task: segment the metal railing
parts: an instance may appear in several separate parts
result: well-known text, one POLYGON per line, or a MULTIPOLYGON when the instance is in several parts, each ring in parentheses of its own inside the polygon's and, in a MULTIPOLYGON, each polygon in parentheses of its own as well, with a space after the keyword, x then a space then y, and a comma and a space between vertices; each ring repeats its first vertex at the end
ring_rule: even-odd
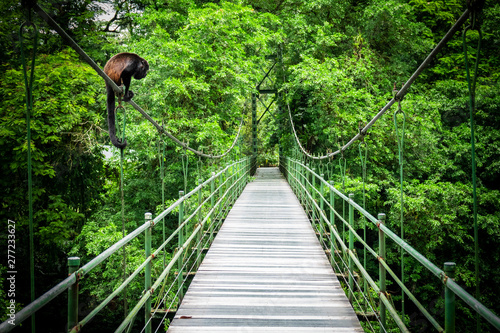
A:
POLYGON ((360 274, 379 297, 378 313, 374 313, 380 323, 380 332, 386 332, 386 311, 390 314, 400 331, 409 332, 389 298, 386 289, 386 274, 389 273, 395 283, 400 286, 406 295, 429 321, 438 332, 455 332, 455 295, 460 298, 494 327, 500 331, 500 318, 482 304, 454 281, 454 263, 444 263, 444 270, 439 268, 398 236, 385 225, 385 214, 378 214, 377 218, 370 214, 353 200, 354 194, 346 196, 335 188, 332 182, 327 181, 307 165, 297 160, 285 157, 281 161, 281 166, 290 185, 308 214, 321 242, 327 246, 332 265, 335 265, 334 254, 338 255, 337 260, 343 262, 348 276, 346 282, 348 289, 348 296, 352 303, 355 279, 360 274), (445 319, 444 330, 437 321, 423 306, 386 263, 385 242, 387 237, 391 240, 414 258, 441 281, 445 288, 445 319), (368 221, 374 224, 378 229, 379 237, 378 252, 371 248, 356 232, 354 225, 354 214, 355 210, 368 221), (378 278, 372 278, 358 258, 354 246, 354 238, 378 261, 379 269, 378 278), (340 200, 350 207, 347 218, 335 210, 335 200, 340 200), (348 230, 348 241, 344 238, 344 234, 337 229, 337 223, 348 230), (353 269, 357 267, 358 273, 353 269))
MULTIPOLYGON (((80 260, 77 256, 68 258, 69 276, 16 314, 15 326, 6 321, 0 325, 0 332, 8 332, 28 318, 62 293, 68 289, 68 326, 70 332, 77 332, 101 311, 104 307, 127 287, 141 273, 145 276, 144 290, 139 300, 115 332, 121 332, 131 329, 138 312, 144 307, 145 311, 145 332, 151 332, 151 320, 152 316, 151 305, 152 297, 157 296, 155 292, 164 290, 160 286, 167 278, 177 264, 176 278, 177 282, 177 292, 174 301, 179 305, 182 300, 183 291, 187 284, 188 274, 183 274, 185 268, 189 265, 196 268, 200 266, 204 245, 210 244, 217 230, 232 205, 241 193, 249 179, 251 165, 250 158, 244 158, 225 167, 217 173, 212 173, 212 177, 203 182, 199 179, 199 185, 189 193, 185 194, 181 191, 178 200, 153 219, 151 213, 145 213, 145 222, 140 226, 83 266, 79 268, 80 260), (84 276, 132 240, 145 232, 145 261, 135 269, 133 273, 103 301, 84 318, 78 321, 78 289, 83 280, 84 276), (154 249, 152 245, 152 231, 155 226, 161 223, 164 218, 173 213, 178 214, 179 222, 178 228, 170 234, 170 236, 154 249), (160 274, 152 285, 152 269, 153 261, 161 258, 167 245, 172 244, 177 238, 178 244, 177 249, 171 259, 163 264, 160 274)), ((166 303, 166 299, 162 299, 158 306, 166 303)))

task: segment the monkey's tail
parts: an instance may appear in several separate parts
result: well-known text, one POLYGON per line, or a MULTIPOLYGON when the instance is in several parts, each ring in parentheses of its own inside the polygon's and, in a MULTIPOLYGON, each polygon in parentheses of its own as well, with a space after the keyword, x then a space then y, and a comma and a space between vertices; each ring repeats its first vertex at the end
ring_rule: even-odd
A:
POLYGON ((114 146, 121 149, 126 148, 127 144, 126 138, 123 142, 116 137, 115 113, 115 96, 114 92, 111 87, 107 87, 107 102, 108 124, 108 128, 110 139, 114 146))

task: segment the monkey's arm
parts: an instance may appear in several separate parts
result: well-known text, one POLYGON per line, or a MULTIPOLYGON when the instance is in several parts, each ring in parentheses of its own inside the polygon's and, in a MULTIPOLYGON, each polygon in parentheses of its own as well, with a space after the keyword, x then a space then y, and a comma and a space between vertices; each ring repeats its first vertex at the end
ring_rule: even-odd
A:
POLYGON ((125 91, 123 96, 123 100, 126 102, 130 101, 134 94, 129 88, 131 83, 131 74, 127 73, 124 71, 122 74, 122 80, 123 84, 125 87, 125 91))

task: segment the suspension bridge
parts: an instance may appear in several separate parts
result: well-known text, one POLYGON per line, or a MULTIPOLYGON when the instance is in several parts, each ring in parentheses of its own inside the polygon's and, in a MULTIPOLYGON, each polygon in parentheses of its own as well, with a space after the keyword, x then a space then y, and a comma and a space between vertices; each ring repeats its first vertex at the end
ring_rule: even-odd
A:
MULTIPOLYGON (((403 298, 409 299, 437 332, 455 332, 455 306, 457 297, 493 329, 500 330, 500 319, 454 281, 454 263, 441 263, 442 269, 413 248, 385 224, 385 214, 372 215, 354 200, 354 195, 340 192, 328 177, 316 171, 313 161, 324 159, 340 154, 365 135, 371 127, 395 103, 400 101, 412 83, 471 14, 468 8, 392 100, 346 144, 337 151, 323 156, 313 156, 303 149, 293 126, 293 118, 289 107, 289 127, 296 140, 296 148, 286 155, 280 147, 279 168, 257 168, 257 123, 256 104, 258 94, 252 95, 253 154, 230 162, 205 180, 198 180, 197 186, 188 193, 180 192, 179 199, 155 217, 149 212, 140 226, 83 266, 78 257, 68 258, 69 276, 15 314, 15 322, 6 321, 0 325, 0 332, 9 332, 31 316, 33 328, 35 313, 52 301, 56 303, 62 293, 67 292, 67 331, 76 333, 98 323, 90 322, 134 281, 143 280, 144 289, 114 332, 144 331, 193 332, 328 332, 395 331, 408 332, 407 323, 393 303, 387 288, 387 274, 402 290, 403 298), (82 316, 79 311, 79 289, 88 274, 113 255, 119 255, 121 250, 135 238, 143 242, 145 259, 132 273, 99 304, 82 316), (386 243, 388 239, 417 260, 421 266, 435 276, 437 288, 443 288, 445 296, 444 325, 435 318, 406 286, 402 275, 396 274, 386 262, 386 243), (152 237, 169 216, 178 218, 178 228, 155 244, 152 237), (361 219, 372 225, 377 241, 372 244, 359 234, 355 222, 361 219), (378 273, 367 268, 367 258, 359 259, 354 243, 362 246, 378 268, 378 273), (175 244, 176 251, 167 257, 165 249, 175 244)), ((31 7, 80 54, 118 94, 122 91, 38 5, 31 7)), ((170 134, 134 102, 130 101, 131 105, 164 135, 183 148, 205 158, 220 158, 227 155, 236 144, 240 133, 226 152, 218 155, 207 154, 190 147, 170 134)), ((275 62, 256 88, 259 94, 272 94, 279 97, 278 89, 261 86, 280 59, 278 54, 269 58, 275 62)), ((31 86, 27 84, 27 109, 31 107, 31 86)), ((283 113, 285 109, 281 102, 277 111, 283 113)), ((280 134, 287 129, 280 127, 280 134)))
POLYGON ((344 293, 305 213, 290 187, 277 168, 260 168, 256 174, 256 179, 247 186, 231 210, 196 274, 167 332, 236 332, 240 331, 271 332, 362 332, 358 319, 344 293))

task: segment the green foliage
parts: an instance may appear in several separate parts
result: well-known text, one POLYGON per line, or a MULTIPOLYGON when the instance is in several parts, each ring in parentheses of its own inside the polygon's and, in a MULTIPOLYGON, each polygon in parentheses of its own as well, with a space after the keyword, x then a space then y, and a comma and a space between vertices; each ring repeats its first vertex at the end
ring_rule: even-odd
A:
POLYGON ((65 203, 60 195, 56 195, 54 196, 49 196, 50 202, 47 209, 36 213, 33 217, 37 220, 46 221, 47 225, 38 227, 37 237, 40 237, 40 242, 47 244, 55 244, 59 247, 64 247, 65 243, 75 238, 78 224, 83 224, 77 222, 83 220, 84 215, 75 211, 65 203))
MULTIPOLYGON (((125 215, 121 216, 120 151, 107 145, 104 84, 92 69, 80 62, 73 51, 65 50, 60 37, 35 15, 41 41, 35 71, 32 136, 35 212, 36 267, 64 277, 66 255, 80 255, 84 264, 122 237, 121 224, 128 233, 143 223, 145 212, 161 212, 162 179, 164 183, 166 206, 177 199, 179 189, 193 188, 197 178, 205 178, 232 159, 251 152, 251 131, 250 96, 269 64, 263 57, 282 49, 284 66, 273 79, 284 96, 285 113, 278 113, 276 102, 258 124, 258 164, 276 164, 279 144, 289 152, 296 147, 287 123, 289 106, 301 144, 313 154, 323 154, 345 144, 391 99, 394 86, 397 90, 465 9, 461 1, 392 0, 384 3, 375 0, 247 1, 164 0, 105 1, 116 15, 106 21, 97 20, 103 9, 102 4, 88 0, 65 2, 38 2, 102 66, 114 52, 135 52, 148 60, 151 70, 145 79, 131 83, 135 101, 170 132, 194 148, 213 154, 224 152, 233 141, 242 117, 245 122, 240 146, 223 161, 201 160, 162 137, 143 117, 127 105, 126 135, 129 145, 123 156, 125 215), (286 129, 281 139, 278 129, 286 129), (187 160, 187 175, 182 169, 187 160)), ((473 250, 469 108, 461 37, 458 32, 410 89, 400 105, 406 116, 404 159, 404 214, 405 240, 438 265, 451 259, 458 263, 457 281, 471 290, 475 286, 473 250)), ((499 312, 496 298, 499 254, 492 250, 500 246, 499 186, 500 182, 499 85, 500 61, 498 40, 500 5, 493 0, 487 0, 481 22, 483 35, 476 99, 476 123, 481 263, 481 302, 499 312)), ((26 160, 27 149, 23 78, 21 70, 16 26, 25 16, 20 5, 0 4, 4 16, 0 24, 1 67, 0 154, 2 219, 14 219, 27 235, 26 160)), ((392 115, 397 104, 378 120, 364 139, 368 148, 366 207, 371 213, 387 212, 389 226, 399 234, 400 224, 399 160, 392 115)), ((342 154, 347 162, 346 179, 341 178, 338 158, 318 163, 308 161, 347 193, 354 192, 359 203, 363 187, 357 142, 342 154)), ((121 257, 118 253, 88 276, 82 285, 82 297, 91 305, 97 304, 122 281, 121 257)), ((407 285, 439 318, 441 309, 439 282, 407 254, 405 258, 407 285)), ((128 273, 143 260, 140 240, 126 246, 129 260, 128 273)), ((116 299, 99 320, 111 327, 112 313, 121 312, 121 299, 116 299)), ((467 33, 469 60, 475 61, 478 32, 467 33)), ((388 260, 396 272, 399 268, 399 253, 393 244, 388 244, 388 260)), ((167 235, 176 228, 176 211, 165 220, 167 235)), ((27 262, 28 243, 23 237, 20 256, 27 262)), ((409 317, 411 327, 421 330, 419 315, 409 317)), ((133 282, 130 295, 141 291, 140 282, 133 282)), ((465 329, 470 310, 462 309, 465 329)), ((264 110, 261 104, 257 110, 259 119, 264 110)), ((161 240, 159 233, 154 236, 155 245, 161 240)), ((32 35, 25 33, 27 45, 32 35)))
MULTIPOLYGON (((80 284, 81 298, 85 306, 82 311, 87 313, 98 305, 123 282, 122 255, 123 250, 119 250, 85 276, 84 280, 80 284), (97 285, 101 287, 96 288, 97 285)), ((81 233, 75 240, 74 246, 69 254, 81 257, 82 265, 88 262, 118 241, 122 238, 122 232, 113 222, 107 224, 105 220, 97 221, 93 221, 89 220, 82 229, 81 233)), ((101 312, 95 320, 99 322, 97 329, 91 324, 87 329, 99 331, 106 328, 111 329, 116 323, 115 316, 110 316, 110 313, 123 313, 123 292, 117 298, 112 301, 105 310, 101 312)), ((131 274, 141 263, 143 259, 143 249, 138 239, 134 239, 126 245, 125 249, 127 256, 127 276, 131 274)), ((136 296, 143 290, 143 283, 142 279, 136 278, 127 286, 128 302, 131 304, 136 301, 136 296)))
MULTIPOLYGON (((65 51, 50 55, 37 56, 34 84, 34 106, 31 117, 34 215, 35 245, 35 276, 65 276, 66 272, 66 255, 88 216, 99 203, 97 197, 104 178, 102 174, 102 156, 95 140, 101 120, 96 108, 97 75, 78 62, 74 52, 65 51)), ((0 168, 1 172, 0 183, 2 187, 0 216, 3 221, 10 219, 16 221, 17 235, 27 235, 17 239, 16 252, 20 276, 29 276, 27 170, 26 110, 24 104, 24 80, 20 67, 12 67, 5 71, 0 84, 0 95, 3 102, 0 111, 0 168)), ((29 279, 20 280, 18 301, 25 304, 29 303, 29 279)), ((48 290, 47 285, 37 286, 37 290, 48 290)), ((36 279, 40 282, 46 279, 36 279)))

